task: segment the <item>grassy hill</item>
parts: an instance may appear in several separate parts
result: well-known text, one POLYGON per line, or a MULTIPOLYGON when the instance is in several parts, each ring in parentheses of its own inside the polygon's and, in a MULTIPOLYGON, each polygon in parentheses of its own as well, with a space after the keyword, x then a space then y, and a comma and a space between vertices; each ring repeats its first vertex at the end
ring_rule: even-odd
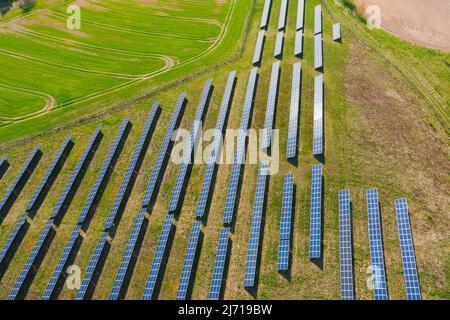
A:
MULTIPOLYGON (((339 254, 337 194, 340 189, 350 188, 352 203, 356 292, 357 299, 372 299, 373 295, 366 284, 370 262, 365 191, 369 187, 379 188, 386 266, 390 299, 405 299, 405 289, 393 199, 400 197, 408 199, 422 294, 425 299, 449 298, 449 250, 448 143, 448 54, 418 47, 397 39, 381 30, 368 31, 362 20, 348 7, 332 0, 323 0, 324 34, 325 120, 323 265, 319 267, 308 260, 309 209, 311 166, 318 161, 312 157, 313 77, 318 74, 313 68, 313 8, 321 1, 307 0, 303 59, 293 58, 296 9, 297 1, 292 0, 289 5, 275 126, 280 132, 280 173, 270 177, 257 291, 252 295, 244 289, 244 272, 257 170, 255 164, 245 166, 224 293, 226 299, 339 299, 339 254), (279 274, 276 269, 283 177, 285 172, 294 172, 297 189, 293 236, 292 269, 288 277, 279 274), (291 85, 292 64, 301 60, 303 69, 298 164, 293 165, 285 160, 291 85), (338 21, 342 24, 343 43, 332 42, 331 25, 338 21)), ((240 1, 235 4, 247 9, 233 14, 234 27, 226 43, 202 60, 166 73, 156 80, 141 83, 147 92, 152 86, 186 75, 205 65, 220 64, 214 68, 162 89, 124 109, 115 109, 37 137, 1 145, 0 154, 8 154, 13 166, 0 184, 0 195, 4 192, 35 143, 42 143, 44 156, 34 174, 0 227, 0 246, 4 243, 59 145, 68 134, 74 134, 75 147, 41 208, 31 223, 30 229, 0 283, 0 298, 5 299, 19 274, 92 131, 101 123, 105 136, 77 193, 27 294, 28 299, 40 298, 79 214, 121 121, 126 115, 131 117, 133 128, 84 239, 75 263, 84 273, 112 204, 146 116, 154 99, 161 99, 163 110, 136 183, 111 245, 111 249, 92 298, 104 300, 108 297, 128 239, 173 106, 179 92, 187 91, 188 103, 180 127, 190 128, 204 81, 212 76, 215 87, 204 127, 211 129, 215 124, 228 72, 236 69, 238 78, 227 128, 238 128, 264 0, 240 1), (239 53, 237 39, 244 39, 245 18, 251 11, 251 19, 241 58, 219 65, 231 55, 239 53)), ((204 173, 205 165, 194 165, 182 208, 176 223, 176 231, 161 286, 160 299, 174 299, 204 173)), ((204 235, 192 293, 193 299, 206 299, 209 289, 231 166, 220 165, 207 222, 201 229, 204 235)), ((127 294, 127 299, 138 299, 142 295, 178 169, 176 165, 169 162, 154 209, 148 216, 148 225, 127 294)), ((263 128, 280 2, 273 2, 251 124, 252 128, 263 128)), ((80 108, 62 108, 46 115, 2 128, 0 134, 3 141, 57 126, 78 116, 84 109, 80 108)), ((59 297, 72 300, 76 292, 65 287, 59 297)), ((140 72, 142 68, 129 66, 113 72, 140 72)), ((188 16, 201 14, 178 2, 188 16)), ((106 1, 113 8, 122 8, 121 1, 106 1)), ((100 104, 110 108, 109 97, 102 97, 100 104)), ((58 9, 52 9, 52 18, 58 21, 58 9)), ((36 27, 41 32, 51 33, 49 27, 36 27)), ((226 7, 233 2, 218 2, 217 6, 226 7)), ((55 73, 57 84, 67 84, 55 73)), ((114 101, 121 102, 124 96, 118 93, 114 101)), ((170 6, 158 7, 158 11, 174 9, 170 6)), ((87 28, 99 30, 99 26, 88 24, 87 28)), ((137 34, 128 40, 139 43, 137 34)), ((150 23, 146 18, 132 23, 150 23)), ((29 111, 24 109, 15 111, 20 115, 29 111)), ((211 18, 205 11, 200 18, 211 18)), ((93 82, 99 75, 88 75, 93 82)), ((107 41, 101 37, 90 42, 107 41)), ((137 48, 147 53, 150 48, 137 48)), ((203 1, 188 2, 204 5, 203 1)), ((179 52, 167 51, 168 56, 179 52)), ((108 19, 109 11, 101 19, 108 19)))

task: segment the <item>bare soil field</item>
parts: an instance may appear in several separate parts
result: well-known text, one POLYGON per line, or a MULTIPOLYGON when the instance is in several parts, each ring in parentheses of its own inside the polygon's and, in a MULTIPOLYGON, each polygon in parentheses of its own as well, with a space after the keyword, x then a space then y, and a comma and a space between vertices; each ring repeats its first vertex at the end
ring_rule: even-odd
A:
POLYGON ((383 28, 401 38, 412 42, 418 44, 445 51, 450 51, 450 0, 398 0, 394 1, 390 0, 355 0, 354 2, 360 12, 365 13, 367 8, 372 5, 376 5, 380 7, 381 13, 381 24, 383 28))

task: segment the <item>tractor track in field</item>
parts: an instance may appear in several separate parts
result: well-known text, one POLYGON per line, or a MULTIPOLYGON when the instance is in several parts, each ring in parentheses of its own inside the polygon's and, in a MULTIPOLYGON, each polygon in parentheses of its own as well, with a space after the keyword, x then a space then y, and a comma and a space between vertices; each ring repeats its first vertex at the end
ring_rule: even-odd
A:
POLYGON ((20 15, 16 17, 6 20, 0 23, 0 27, 8 24, 15 21, 21 20, 28 17, 32 15, 34 15, 44 10, 47 10, 51 8, 56 7, 66 2, 63 0, 62 1, 58 1, 47 6, 42 7, 20 15))
POLYGON ((421 94, 426 101, 432 105, 436 113, 441 116, 441 120, 443 120, 447 131, 449 127, 449 116, 443 106, 446 105, 442 98, 432 87, 428 81, 415 70, 417 68, 392 54, 384 48, 382 44, 365 30, 361 28, 358 22, 353 20, 346 12, 342 12, 332 4, 330 4, 330 0, 324 0, 322 2, 328 14, 336 20, 342 21, 347 28, 360 40, 366 45, 370 47, 380 54, 399 71, 403 78, 415 89, 421 94))

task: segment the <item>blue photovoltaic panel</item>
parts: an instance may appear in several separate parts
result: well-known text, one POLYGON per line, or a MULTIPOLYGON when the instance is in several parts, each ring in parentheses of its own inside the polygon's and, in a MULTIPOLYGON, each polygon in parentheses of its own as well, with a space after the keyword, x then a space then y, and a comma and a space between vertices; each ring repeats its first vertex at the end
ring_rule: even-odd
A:
POLYGON ((268 170, 268 166, 267 162, 260 162, 259 169, 254 199, 251 228, 248 248, 245 273, 244 286, 247 287, 253 287, 255 283, 256 271, 261 233, 261 229, 263 216, 263 211, 267 178, 268 170))
POLYGON ((72 142, 72 136, 68 136, 64 141, 44 175, 39 184, 28 203, 25 210, 26 212, 30 212, 37 209, 36 206, 38 201, 44 192, 50 188, 52 183, 52 179, 60 164, 65 160, 67 152, 70 150, 72 142))
POLYGON ((333 40, 335 41, 339 41, 341 38, 340 24, 338 23, 337 23, 333 25, 333 40))
POLYGON ((396 199, 395 203, 398 231, 402 256, 407 298, 409 300, 421 300, 421 293, 417 269, 411 228, 408 207, 406 199, 402 198, 403 199, 396 199))
POLYGON ((256 88, 257 68, 253 68, 249 78, 241 121, 237 142, 237 146, 235 154, 233 167, 228 189, 227 198, 224 211, 223 224, 230 224, 233 218, 238 186, 240 173, 242 164, 245 160, 245 145, 249 122, 250 120, 250 115, 254 94, 256 88))
MULTIPOLYGON (((217 139, 213 141, 214 145, 211 149, 210 157, 206 167, 205 173, 199 198, 196 209, 196 216, 201 218, 205 214, 206 206, 211 189, 211 185, 214 171, 219 155, 220 157, 221 139, 217 139)), ((222 133, 224 128, 226 116, 230 105, 232 92, 235 80, 236 71, 232 71, 229 75, 226 86, 221 105, 220 110, 219 116, 217 120, 216 126, 216 130, 222 133)))
POLYGON ((39 160, 41 154, 40 147, 38 144, 32 152, 22 167, 19 173, 15 179, 7 190, 0 202, 0 214, 4 214, 5 208, 12 197, 15 195, 18 196, 17 191, 21 184, 28 174, 30 174, 34 168, 32 167, 33 163, 39 160))
POLYGON ((147 212, 145 208, 142 208, 139 212, 135 220, 134 224, 128 243, 126 247, 125 252, 122 258, 120 266, 116 275, 114 283, 108 300, 117 300, 119 299, 125 277, 128 271, 129 265, 134 254, 139 235, 140 235, 143 223, 147 212))
POLYGON ((313 155, 319 155, 323 154, 323 139, 324 141, 323 132, 323 125, 324 121, 323 114, 323 75, 315 76, 314 83, 314 113, 313 136, 313 155))
POLYGON ((262 28, 266 28, 268 24, 268 21, 271 4, 271 0, 265 0, 264 9, 263 7, 263 12, 261 20, 260 26, 261 30, 262 28))
POLYGON ((304 28, 304 16, 305 0, 298 0, 297 14, 296 25, 296 30, 299 30, 304 28))
POLYGON ((340 278, 341 300, 354 300, 353 273, 352 237, 351 222, 351 218, 350 197, 349 190, 340 190, 338 195, 339 209, 339 231, 340 253, 340 278))
POLYGON ((304 31, 300 30, 295 33, 295 42, 294 55, 297 56, 301 55, 303 52, 303 32, 304 31))
POLYGON ((315 8, 314 25, 314 33, 315 35, 321 33, 322 33, 322 14, 321 5, 317 5, 315 8))
POLYGON ((172 137, 172 135, 178 122, 181 110, 183 106, 186 97, 185 93, 181 93, 178 98, 173 112, 166 130, 166 133, 163 141, 161 145, 160 150, 151 174, 142 202, 142 207, 148 207, 153 198, 153 193, 160 175, 164 160, 166 156, 172 137))
POLYGON ((219 300, 222 286, 225 265, 227 258, 228 253, 229 237, 230 227, 225 227, 221 229, 217 250, 213 272, 213 275, 208 298, 210 300, 219 300))
POLYGON ((80 224, 84 222, 93 205, 96 200, 99 191, 101 187, 104 182, 109 169, 111 165, 113 159, 117 153, 119 148, 120 144, 124 138, 126 130, 130 123, 130 119, 127 117, 122 123, 113 143, 102 166, 95 182, 86 201, 81 213, 78 218, 77 223, 80 224))
POLYGON ((277 61, 272 64, 272 69, 268 97, 266 109, 264 131, 264 138, 262 142, 262 149, 266 151, 270 148, 272 137, 274 121, 275 106, 276 106, 280 67, 280 61, 277 61))
POLYGON ((281 4, 280 13, 278 24, 278 30, 284 30, 286 26, 286 22, 287 10, 288 0, 282 0, 281 4))
POLYGON ((168 214, 164 222, 162 231, 159 238, 158 242, 155 256, 152 262, 151 268, 142 299, 143 300, 152 300, 153 294, 158 277, 161 265, 165 254, 167 242, 172 229, 173 224, 174 216, 173 214, 168 214))
POLYGON ((93 254, 91 258, 85 275, 82 281, 80 288, 77 293, 75 300, 83 300, 88 290, 93 276, 103 252, 107 242, 108 234, 107 232, 103 232, 101 235, 93 254))
POLYGON ((33 267, 35 260, 42 248, 42 247, 46 240, 49 234, 53 224, 53 220, 48 220, 35 245, 26 263, 21 272, 12 289, 9 294, 8 299, 11 300, 15 300, 18 296, 25 282, 29 275, 30 271, 33 267))
POLYGON ((257 40, 253 57, 252 64, 255 65, 259 64, 261 61, 263 46, 264 44, 265 34, 264 30, 260 30, 258 34, 257 40))
POLYGON ((322 207, 322 165, 315 165, 312 169, 311 201, 310 208, 310 228, 309 251, 309 255, 310 259, 319 259, 321 256, 321 229, 322 207))
POLYGON ((14 228, 8 237, 0 252, 0 266, 3 263, 6 256, 10 251, 9 251, 12 247, 10 246, 14 243, 17 243, 17 237, 19 236, 20 230, 24 227, 28 213, 23 213, 20 217, 14 228))
POLYGON ((101 136, 100 128, 97 128, 92 135, 90 139, 88 144, 84 150, 75 167, 63 191, 60 196, 58 201, 54 208, 50 217, 52 219, 56 218, 61 212, 70 194, 75 191, 78 186, 77 181, 80 177, 84 176, 84 168, 89 161, 89 155, 95 151, 94 147, 101 136))
POLYGON ((81 226, 75 226, 75 227, 66 245, 56 267, 53 272, 51 277, 48 283, 45 291, 41 299, 42 300, 50 300, 57 284, 66 266, 68 259, 72 252, 72 250, 76 241, 80 237, 81 226))
POLYGON ((197 246, 199 238, 201 225, 201 221, 195 221, 193 224, 190 236, 186 253, 182 270, 178 288, 176 298, 178 300, 185 300, 189 284, 191 278, 191 274, 194 261, 197 250, 197 246))
POLYGON ((318 34, 314 36, 314 61, 315 69, 319 69, 323 67, 323 57, 322 38, 322 34, 318 34))
POLYGON ((291 98, 290 111, 289 124, 287 146, 286 155, 287 159, 295 158, 297 154, 298 128, 298 123, 300 103, 301 81, 301 63, 295 63, 293 66, 293 74, 292 81, 291 98))
POLYGON ((280 57, 281 59, 283 48, 284 34, 281 30, 277 33, 276 40, 274 54, 274 56, 275 58, 280 57))
POLYGON ((128 190, 132 187, 132 179, 133 175, 137 172, 139 168, 137 168, 139 160, 142 158, 146 151, 147 141, 148 141, 151 129, 154 123, 155 117, 160 105, 159 101, 156 101, 153 106, 144 125, 138 141, 133 152, 132 156, 127 169, 123 178, 122 183, 117 194, 113 205, 111 209, 104 227, 105 230, 112 228, 115 222, 118 213, 120 208, 124 205, 125 198, 128 190))
POLYGON ((199 135, 201 129, 202 121, 205 110, 208 100, 212 85, 212 80, 210 79, 206 81, 197 109, 192 127, 190 132, 190 136, 189 147, 186 151, 183 158, 172 193, 169 204, 169 212, 173 212, 177 209, 179 205, 179 201, 183 185, 184 185, 187 171, 189 166, 190 165, 198 143, 199 135))
POLYGON ((7 157, 2 157, 0 160, 0 180, 1 180, 8 169, 9 167, 9 163, 7 157))
POLYGON ((377 189, 368 189, 366 195, 367 199, 368 219, 369 240, 370 244, 371 259, 372 275, 374 296, 375 300, 387 300, 388 297, 385 268, 382 238, 381 221, 378 196, 378 192, 377 189))
POLYGON ((284 183, 282 201, 281 221, 280 226, 280 239, 278 259, 278 270, 288 270, 289 260, 289 249, 291 237, 292 222, 293 206, 293 193, 294 185, 293 180, 294 176, 292 172, 284 175, 284 183))

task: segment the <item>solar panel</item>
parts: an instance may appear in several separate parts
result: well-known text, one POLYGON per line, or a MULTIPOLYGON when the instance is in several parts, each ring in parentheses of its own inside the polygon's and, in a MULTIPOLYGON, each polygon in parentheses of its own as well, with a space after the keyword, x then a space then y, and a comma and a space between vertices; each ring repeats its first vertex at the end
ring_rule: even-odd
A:
POLYGON ((259 64, 261 62, 262 54, 263 47, 265 38, 265 34, 264 30, 260 30, 258 34, 257 40, 253 57, 252 64, 255 65, 259 64))
POLYGON ((296 25, 296 30, 299 30, 304 28, 304 10, 305 0, 298 0, 297 14, 296 25))
POLYGON ((15 179, 9 187, 0 202, 0 216, 5 215, 13 203, 10 203, 17 197, 22 189, 22 184, 25 183, 33 171, 35 166, 40 159, 41 155, 40 146, 38 144, 27 159, 23 166, 21 168, 18 174, 15 179))
POLYGON ((165 254, 167 242, 173 226, 174 214, 168 214, 165 219, 162 231, 159 238, 158 242, 155 256, 152 262, 151 268, 142 299, 143 300, 152 300, 154 290, 157 282, 160 269, 165 254))
POLYGON ((278 30, 284 30, 286 26, 286 22, 287 10, 288 1, 286 0, 282 0, 281 4, 280 13, 278 24, 278 30))
POLYGON ((337 23, 333 25, 333 40, 335 41, 339 41, 341 38, 340 24, 338 23, 337 23))
POLYGON ((80 288, 77 293, 75 300, 84 300, 87 292, 90 286, 92 278, 105 248, 107 242, 108 234, 107 232, 102 232, 96 247, 93 254, 91 258, 86 272, 81 284, 80 288))
POLYGON ((245 273, 244 286, 247 287, 253 287, 255 283, 256 272, 260 240, 263 215, 263 210, 265 198, 265 194, 268 171, 268 163, 266 161, 259 163, 259 168, 253 207, 251 228, 247 256, 245 273))
POLYGON ((351 216, 350 197, 349 190, 340 190, 338 195, 339 209, 339 231, 340 253, 340 278, 341 300, 354 300, 353 273, 352 237, 351 222, 351 216))
POLYGON ((54 182, 55 175, 58 172, 59 168, 64 162, 68 153, 71 149, 73 143, 72 140, 72 136, 65 137, 65 139, 60 148, 57 152, 52 162, 45 173, 39 184, 28 203, 25 210, 27 212, 31 212, 36 210, 42 197, 48 190, 54 182))
POLYGON ((126 195, 133 185, 133 175, 136 174, 140 166, 139 161, 141 160, 147 149, 149 136, 154 123, 156 114, 159 108, 160 103, 156 100, 147 118, 137 143, 133 152, 132 156, 118 192, 117 193, 114 203, 111 209, 104 227, 105 230, 112 228, 116 221, 119 210, 127 199, 126 195))
POLYGON ((288 270, 289 260, 289 249, 290 245, 292 224, 293 204, 293 193, 294 185, 293 180, 294 176, 292 172, 284 175, 284 183, 282 201, 281 219, 280 228, 280 238, 278 260, 278 270, 288 270))
POLYGON ((1 180, 8 169, 9 167, 9 163, 7 157, 2 157, 0 160, 0 180, 1 180))
POLYGON ((407 200, 403 198, 401 199, 396 199, 395 203, 398 231, 402 256, 407 299, 410 300, 421 300, 421 293, 417 269, 411 228, 407 200))
POLYGON ((68 241, 65 246, 62 254, 55 269, 54 270, 50 279, 48 283, 45 291, 41 299, 42 300, 50 300, 55 292, 55 289, 61 277, 61 275, 67 266, 68 260, 72 252, 74 246, 77 240, 80 236, 81 226, 77 225, 73 230, 70 236, 68 241))
POLYGON ((322 33, 322 14, 321 5, 317 5, 315 8, 314 27, 314 33, 315 35, 321 33, 322 33))
POLYGON ((171 197, 169 204, 169 212, 175 211, 178 207, 183 185, 184 185, 187 171, 192 159, 194 153, 198 143, 199 135, 201 128, 202 121, 205 111, 212 85, 212 80, 210 79, 206 81, 197 109, 192 127, 190 133, 190 142, 189 147, 186 151, 184 155, 183 161, 180 167, 175 184, 171 197))
POLYGON ((266 110, 264 130, 264 138, 261 144, 263 149, 267 152, 270 147, 272 138, 274 119, 275 108, 277 99, 279 78, 280 66, 280 61, 277 61, 272 64, 272 69, 268 97, 266 110))
POLYGON ((89 164, 91 157, 96 150, 96 146, 100 139, 102 134, 101 133, 100 128, 97 128, 91 136, 89 141, 77 163, 71 174, 71 175, 52 212, 50 218, 55 219, 62 211, 62 209, 66 207, 66 203, 72 193, 78 188, 79 184, 77 181, 83 178, 85 173, 86 168, 89 164))
POLYGON ((35 261, 42 248, 43 245, 47 240, 53 225, 53 220, 48 220, 37 241, 26 263, 21 272, 12 289, 9 294, 8 299, 13 300, 17 299, 21 292, 24 288, 24 284, 28 277, 32 268, 34 267, 35 261))
MULTIPOLYGON (((200 218, 205 214, 206 206, 210 193, 212 180, 214 171, 218 158, 220 154, 221 142, 219 138, 213 142, 214 144, 211 149, 210 157, 206 167, 201 190, 199 198, 196 209, 196 216, 200 218)), ((218 117, 216 125, 216 131, 223 132, 224 127, 225 123, 225 119, 230 105, 232 92, 235 80, 236 71, 232 71, 229 75, 226 86, 220 109, 219 117, 218 117)))
POLYGON ((312 168, 312 178, 311 193, 310 216, 310 228, 309 251, 309 255, 310 259, 319 259, 321 256, 321 230, 322 208, 322 165, 314 165, 312 168))
POLYGON ((295 42, 294 55, 296 56, 300 56, 303 52, 303 32, 301 29, 300 31, 296 31, 295 36, 295 42))
POLYGON ((314 59, 315 69, 319 69, 323 67, 323 57, 322 38, 322 34, 318 34, 314 36, 314 59))
POLYGON ((298 122, 300 103, 301 81, 302 72, 301 67, 301 63, 298 62, 293 65, 292 87, 291 92, 291 100, 290 109, 289 124, 287 146, 286 155, 287 159, 295 158, 297 154, 298 128, 298 122))
POLYGON ((313 137, 313 155, 319 155, 323 154, 323 139, 324 141, 323 132, 323 124, 324 120, 323 115, 323 75, 315 76, 314 83, 314 114, 313 137))
POLYGON ((377 189, 368 189, 366 193, 368 214, 368 224, 371 258, 372 280, 375 300, 387 300, 388 296, 386 279, 384 257, 383 251, 382 236, 380 213, 378 195, 377 189))
POLYGON ((151 174, 142 202, 142 207, 149 207, 154 195, 153 194, 163 166, 171 140, 173 132, 174 131, 179 119, 181 110, 185 101, 186 93, 181 93, 178 98, 173 112, 166 130, 166 133, 163 141, 161 145, 160 150, 151 174))
POLYGON ((253 68, 250 74, 250 78, 249 78, 241 121, 239 135, 238 133, 237 146, 230 180, 224 212, 223 223, 228 225, 232 221, 234 213, 236 199, 240 173, 242 164, 245 160, 245 145, 249 122, 250 120, 250 115, 254 94, 256 87, 257 69, 253 68))
POLYGON ((16 224, 14 228, 8 237, 2 248, 0 252, 0 265, 4 265, 2 264, 5 263, 6 257, 7 255, 12 253, 11 250, 14 249, 10 246, 14 243, 15 244, 19 244, 20 240, 18 239, 21 233, 22 228, 25 226, 26 219, 28 214, 27 213, 23 213, 20 217, 16 224))
POLYGON ((130 123, 130 119, 127 117, 122 123, 113 143, 110 148, 106 158, 104 161, 96 180, 93 186, 82 210, 78 218, 77 223, 80 224, 84 222, 87 216, 93 207, 94 203, 97 201, 97 197, 102 186, 107 179, 108 172, 111 167, 113 159, 119 151, 119 146, 125 138, 125 134, 128 127, 130 123))
POLYGON ((179 300, 185 300, 186 298, 188 288, 191 277, 192 268, 194 263, 195 256, 197 251, 197 247, 200 234, 201 222, 199 221, 195 221, 192 227, 187 249, 182 270, 177 292, 176 299, 179 300))
POLYGON ((225 227, 221 229, 216 255, 214 267, 213 271, 213 275, 211 284, 208 299, 211 300, 219 300, 221 291, 224 273, 225 265, 227 260, 229 240, 229 235, 230 229, 229 227, 225 227))
POLYGON ((271 0, 266 0, 264 5, 263 12, 261 20, 260 27, 262 29, 267 27, 271 4, 271 0))
POLYGON ((283 48, 284 35, 282 31, 280 31, 277 33, 276 40, 274 54, 274 56, 275 58, 280 57, 281 59, 283 48))

